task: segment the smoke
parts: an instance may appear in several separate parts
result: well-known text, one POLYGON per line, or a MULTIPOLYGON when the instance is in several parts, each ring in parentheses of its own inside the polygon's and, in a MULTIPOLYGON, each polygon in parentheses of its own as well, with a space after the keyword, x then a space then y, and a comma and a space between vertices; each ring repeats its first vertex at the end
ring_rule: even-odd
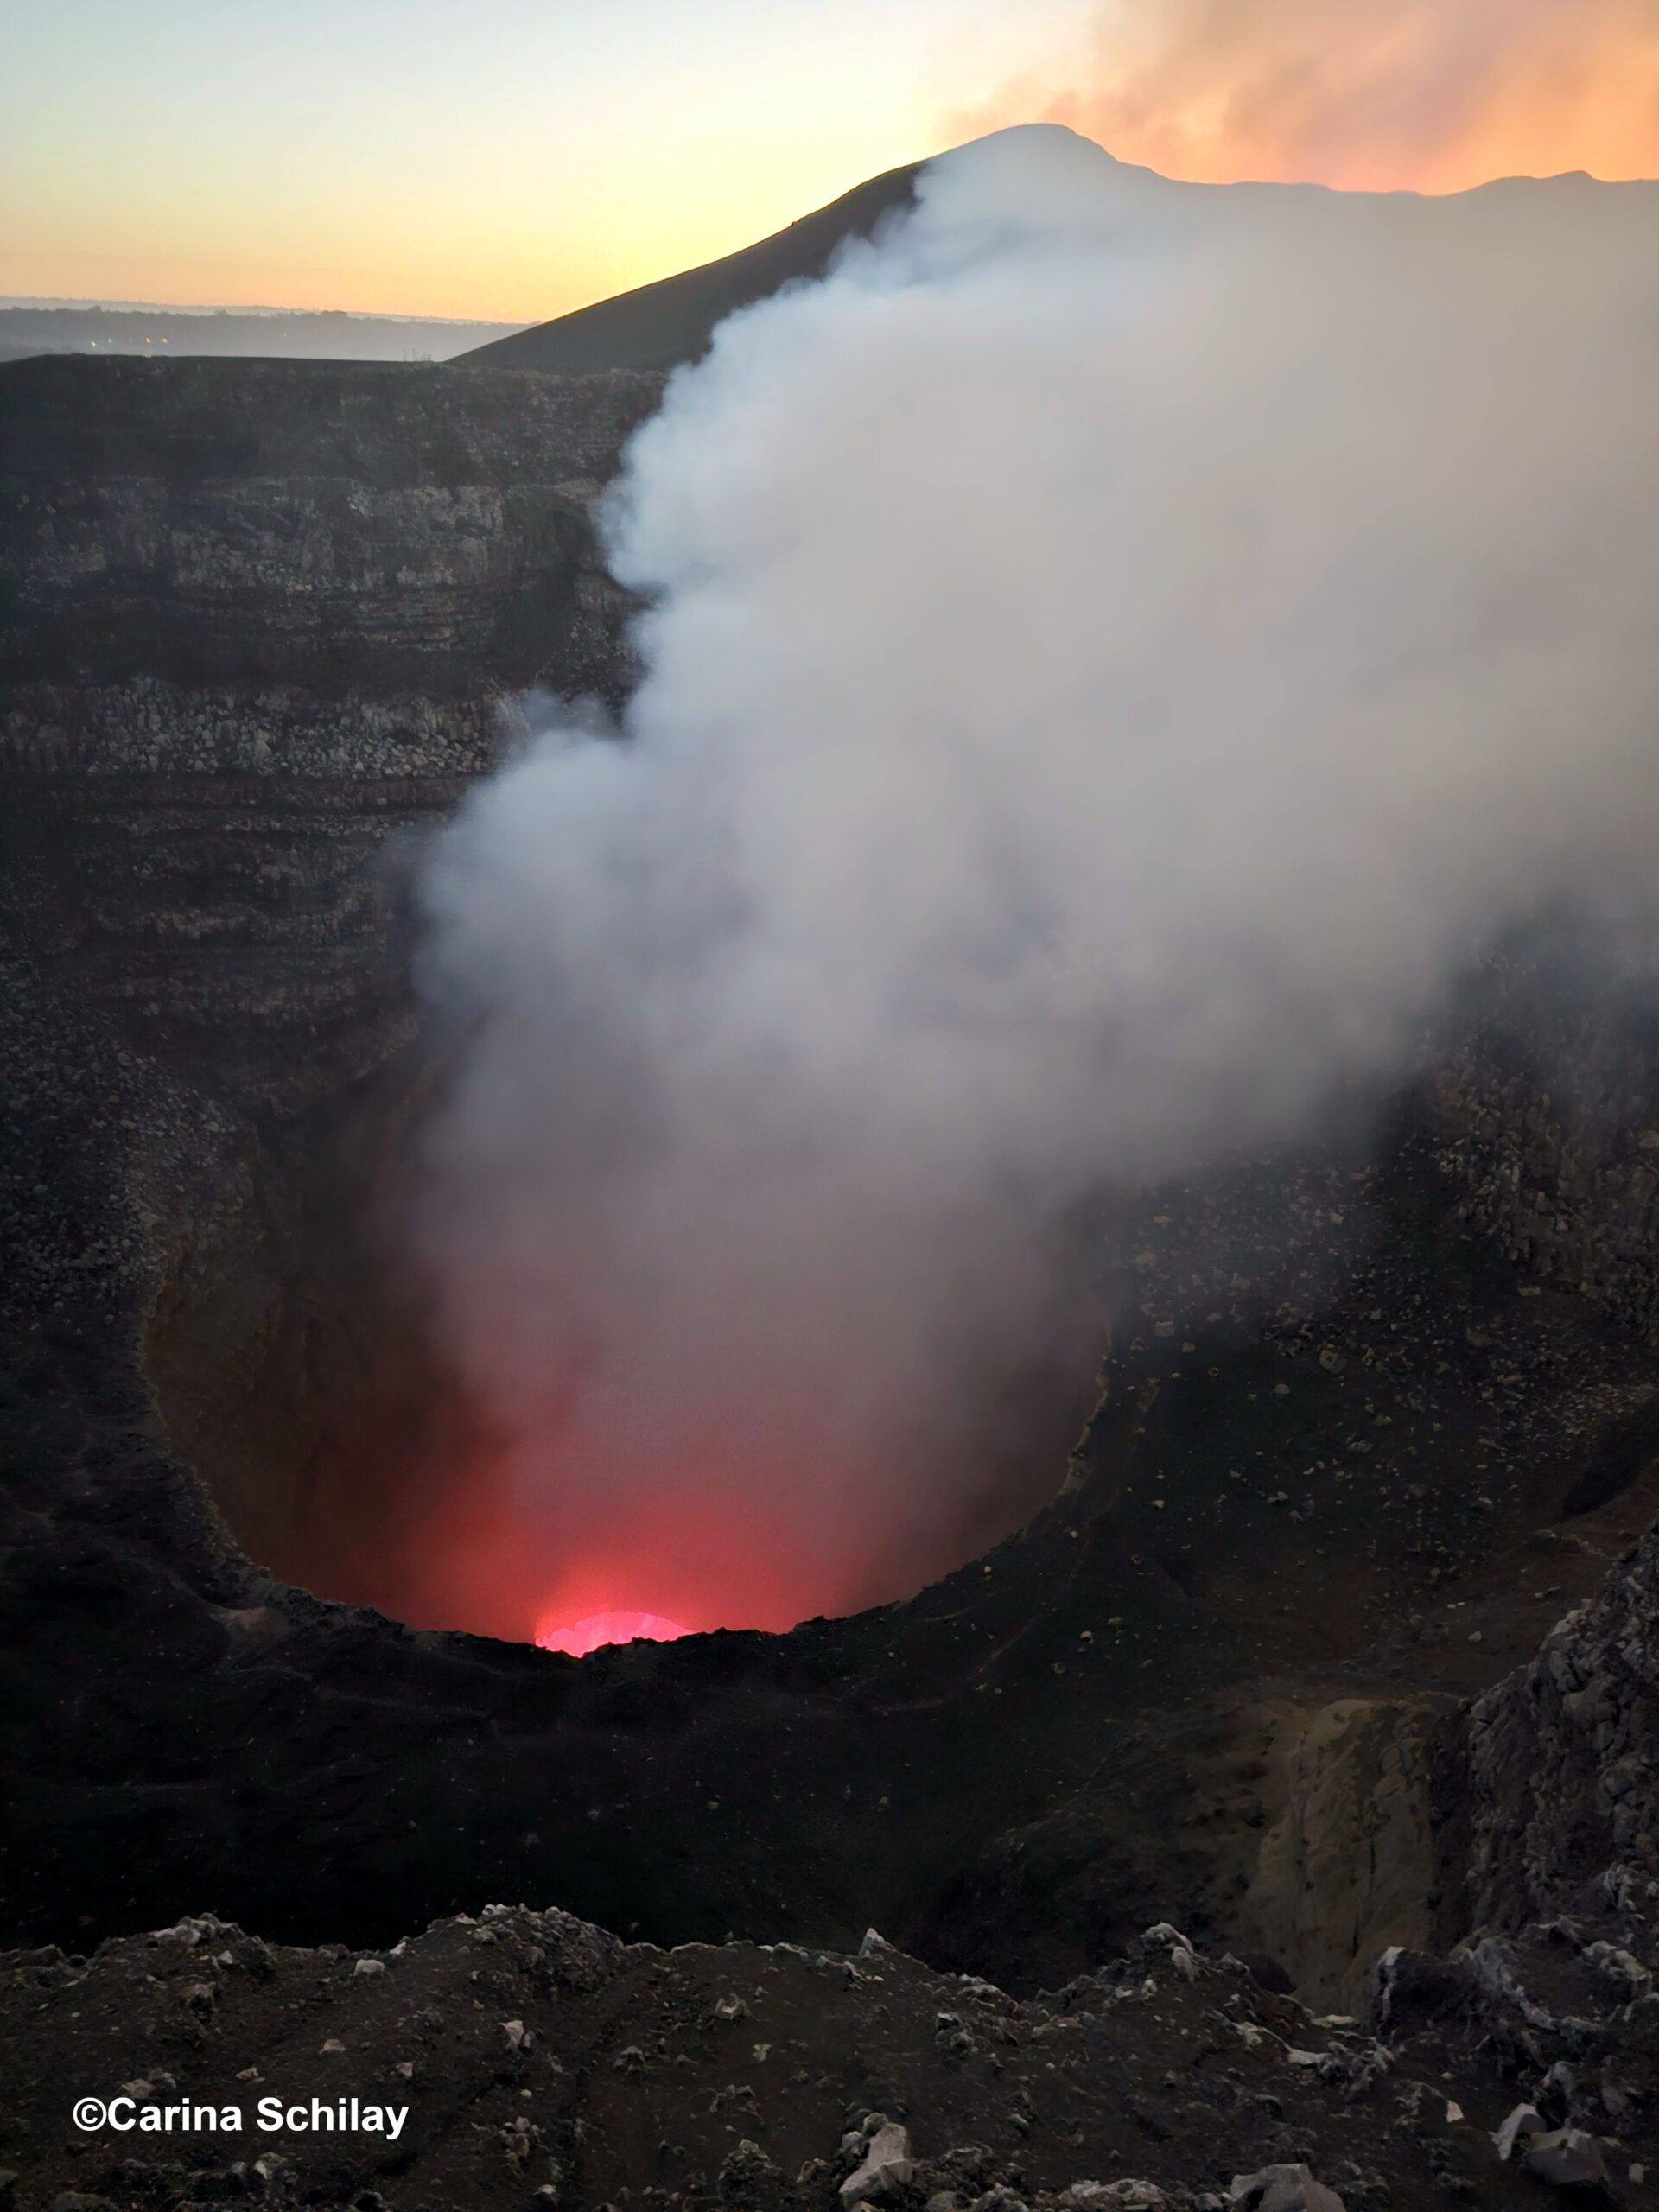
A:
POLYGON ((1113 0, 1096 17, 1086 54, 1066 69, 1063 86, 1039 73, 1009 84, 988 104, 952 119, 958 137, 1031 117, 1070 126, 1129 159, 1185 179, 1313 180, 1350 188, 1456 192, 1492 177, 1588 169, 1600 177, 1659 175, 1659 0, 1113 0))
POLYGON ((1102 1183, 1183 1170, 1301 1127, 1336 1083, 1391 1069, 1471 944, 1548 898, 1642 886, 1659 819, 1659 456, 1653 374, 1659 323, 1659 187, 1515 183, 1443 201, 1170 184, 1055 127, 1004 132, 931 163, 914 215, 830 274, 733 318, 633 442, 607 524, 616 574, 652 597, 639 635, 646 671, 620 737, 565 715, 462 809, 429 869, 427 989, 473 1026, 450 1103, 432 1135, 422 1231, 462 1363, 493 1421, 551 1603, 771 1625, 914 1585, 948 1560, 967 1498, 996 1456, 992 1411, 1046 1356, 1065 1360, 1054 1243, 1070 1208, 1102 1183))

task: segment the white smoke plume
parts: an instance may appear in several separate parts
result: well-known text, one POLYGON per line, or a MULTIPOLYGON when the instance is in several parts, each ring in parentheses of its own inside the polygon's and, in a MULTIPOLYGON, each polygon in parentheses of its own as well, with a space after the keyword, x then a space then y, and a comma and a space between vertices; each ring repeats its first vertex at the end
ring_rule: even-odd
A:
POLYGON ((1338 1080, 1387 1069, 1475 938, 1553 895, 1642 882, 1659 809, 1659 186, 1510 181, 1449 200, 1170 183, 1052 125, 1005 131, 932 162, 913 216, 807 285, 734 316, 634 441, 608 522, 615 573, 653 596, 639 636, 646 671, 618 738, 569 722, 472 795, 429 871, 429 989, 474 1022, 465 1065, 434 1140, 423 1231, 458 1349, 560 1573, 623 1546, 639 1579, 594 1600, 767 1625, 909 1586, 942 1564, 963 1490, 984 1477, 986 1408, 1053 1329, 1053 1225, 1102 1182, 1185 1169, 1300 1125, 1338 1080))

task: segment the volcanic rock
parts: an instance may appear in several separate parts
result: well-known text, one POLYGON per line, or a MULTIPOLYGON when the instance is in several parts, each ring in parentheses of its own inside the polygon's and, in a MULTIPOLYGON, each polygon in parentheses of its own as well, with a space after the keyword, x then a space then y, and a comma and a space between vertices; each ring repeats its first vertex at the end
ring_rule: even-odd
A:
POLYGON ((1510 2158, 1518 2139, 1524 2139, 1546 2133, 1545 2123, 1535 2107, 1523 2102, 1514 2108, 1494 2134, 1493 2140, 1500 2159, 1506 2161, 1510 2158))
POLYGON ((895 2192, 911 2182, 915 2172, 906 2129, 879 2114, 866 2122, 867 2145, 861 2163, 842 2183, 838 2193, 842 2208, 852 2208, 870 2198, 895 2192))
POLYGON ((1229 2193, 1231 2202, 1243 2212, 1346 2212, 1341 2196, 1316 2180, 1306 2164, 1280 2164, 1262 2169, 1255 2173, 1234 2177, 1229 2193))
POLYGON ((1559 2187, 1605 2183, 1608 2178, 1605 2160, 1594 2139, 1580 2128, 1567 2128, 1535 2137, 1523 2161, 1525 2171, 1559 2187))
MULTIPOLYGON (((846 1958, 788 1944, 624 1945, 555 1910, 498 1906, 442 1920, 383 1954, 272 1944, 206 1915, 188 1923, 201 1944, 187 1948, 171 1930, 111 1940, 79 1958, 49 1948, 0 1960, 0 2072, 26 2212, 39 2212, 67 2188, 148 2212, 245 2202, 257 2177, 265 2201, 327 2207, 507 2206, 540 2198, 588 2211, 631 2201, 773 2212, 834 2212, 843 2202, 1025 2206, 1039 2212, 1224 2212, 1227 2204, 1331 2212, 1333 2200, 1428 2212, 1452 2191, 1519 2208, 1534 2202, 1537 2183, 1494 2159, 1482 2135, 1446 2120, 1442 2077, 1454 2065, 1477 2126, 1495 2125, 1503 2108, 1504 2066, 1452 2010, 1394 2034, 1389 2067, 1356 2094, 1346 2072, 1287 2064, 1287 2044, 1341 2056, 1367 2031, 1322 2029, 1302 2006, 1262 1992, 1239 1964, 1195 1951, 1196 1979, 1147 1970, 1145 1950, 1026 2004, 891 1950, 876 1970, 845 1975, 846 1958), (107 2124, 76 2125, 78 2099, 118 2099, 127 2055, 142 2047, 160 2059, 107 2124), (976 2051, 966 2062, 936 2042, 932 2024, 945 2008, 974 2022, 976 2051), (210 2028, 195 2021, 184 1994, 205 1953, 218 1994, 210 2028), (346 2056, 319 2083, 314 2044, 325 2022, 346 2056), (396 2119, 397 2133, 352 2122, 352 2100, 396 2119), (743 1990, 750 2016, 722 2020, 715 1999, 743 1990), (508 2009, 527 2032, 505 2050, 498 2017, 508 2009), (315 2126, 314 2099, 334 2112, 334 2126, 315 2126), (354 1971, 364 1955, 384 1964, 380 1976, 354 1971)), ((1635 2140, 1602 2154, 1622 2186, 1635 2140)))
MULTIPOLYGON (((399 1623, 386 1537, 423 1507, 412 1446, 467 1413, 385 1235, 384 1202, 443 1064, 410 988, 406 884, 421 839, 513 739, 502 699, 539 685, 620 701, 633 602, 607 576, 590 518, 660 379, 296 363, 28 362, 6 370, 4 1613, 5 1920, 21 2020, 6 2087, 52 2094, 75 2073, 75 2038, 111 2023, 99 2082, 173 2073, 194 2094, 289 2051, 298 2077, 356 2005, 391 2094, 401 2068, 488 2051, 454 2094, 484 2128, 452 2201, 529 2195, 537 2132, 621 2125, 607 2099, 643 2098, 639 2168, 593 2175, 594 2190, 665 2188, 656 2144, 681 2142, 710 2190, 751 2141, 833 2203, 836 2145, 868 2109, 899 2120, 926 2150, 915 2186, 1033 2197, 1128 2172, 1172 2192, 1224 2190, 1231 2174, 1306 2163, 1354 2211, 1385 2169, 1397 2205, 1428 2171, 1466 2179, 1443 2082, 1483 2129, 1527 2096, 1555 2128, 1639 2141, 1659 2047, 1652 1993, 1659 1083, 1645 997, 1606 949, 1557 936, 1516 943, 1471 982, 1416 1084, 1376 1102, 1363 1128, 1104 1204, 1090 1226, 1099 1303, 1115 1315, 1094 1407, 978 1558, 906 1602, 783 1637, 751 1633, 603 1650, 585 1660, 399 1623), (810 2052, 773 2094, 765 1957, 809 1999, 791 2031, 810 2052), (512 1895, 581 1916, 502 1934, 463 1916, 512 1895), (682 2054, 720 2113, 660 2099, 682 2054), (512 2124, 513 2068, 535 2073, 530 2130, 512 2124), (359 1974, 317 1947, 348 1940, 385 1971, 359 1974), (1365 2015, 1382 1957, 1374 2035, 1326 2024, 1365 2015)), ((98 2185, 165 2204, 167 2175, 98 2185)))

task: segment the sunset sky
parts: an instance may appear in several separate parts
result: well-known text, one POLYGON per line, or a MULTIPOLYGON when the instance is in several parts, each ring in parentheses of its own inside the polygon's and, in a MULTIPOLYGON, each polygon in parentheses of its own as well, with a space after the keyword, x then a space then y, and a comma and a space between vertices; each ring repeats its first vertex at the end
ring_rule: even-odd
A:
POLYGON ((1453 190, 1502 173, 1659 175, 1659 0, 166 0, 142 11, 119 0, 0 0, 0 292, 18 296, 343 308, 537 321, 746 245, 874 174, 1011 122, 1063 120, 1123 157, 1192 178, 1306 178, 1351 187, 1453 190))

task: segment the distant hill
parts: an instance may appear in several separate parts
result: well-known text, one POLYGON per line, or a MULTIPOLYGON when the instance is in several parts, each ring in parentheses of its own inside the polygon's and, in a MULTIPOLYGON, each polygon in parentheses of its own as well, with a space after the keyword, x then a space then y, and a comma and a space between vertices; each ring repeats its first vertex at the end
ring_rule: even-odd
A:
POLYGON ((661 370, 695 359, 706 350, 713 329, 726 315, 778 290, 787 280, 821 276, 840 243, 850 237, 868 237, 883 215, 912 202, 919 162, 879 175, 765 239, 728 257, 496 340, 460 357, 464 365, 569 372, 613 368, 661 370))
POLYGON ((524 327, 512 323, 378 316, 337 311, 239 310, 51 302, 0 302, 0 361, 54 353, 218 356, 386 361, 443 361, 524 327))

